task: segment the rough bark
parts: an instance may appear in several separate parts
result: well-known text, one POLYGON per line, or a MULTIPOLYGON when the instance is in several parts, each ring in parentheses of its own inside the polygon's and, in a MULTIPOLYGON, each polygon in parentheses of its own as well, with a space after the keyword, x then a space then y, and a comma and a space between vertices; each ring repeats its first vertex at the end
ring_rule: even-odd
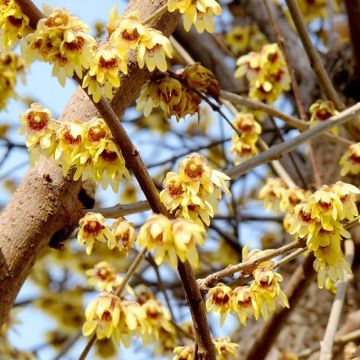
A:
MULTIPOLYGON (((0 216, 0 325, 4 322, 13 304, 17 294, 41 251, 45 249, 51 237, 62 228, 75 226, 82 214, 81 208, 85 207, 77 197, 82 188, 81 184, 62 177, 60 168, 51 161, 43 160, 30 170, 7 207, 0 216)), ((128 64, 129 74, 121 77, 121 85, 110 104, 119 117, 134 100, 142 85, 150 76, 149 71, 138 69, 134 56, 130 56, 128 64)), ((78 88, 63 113, 60 120, 78 118, 85 121, 98 114, 96 109, 82 89, 78 88)), ((165 1, 152 1, 134 0, 129 3, 127 11, 138 10, 143 20, 156 10, 165 1)), ((167 13, 152 22, 151 26, 161 30, 164 34, 169 35, 176 25, 179 15, 175 13, 167 13)))

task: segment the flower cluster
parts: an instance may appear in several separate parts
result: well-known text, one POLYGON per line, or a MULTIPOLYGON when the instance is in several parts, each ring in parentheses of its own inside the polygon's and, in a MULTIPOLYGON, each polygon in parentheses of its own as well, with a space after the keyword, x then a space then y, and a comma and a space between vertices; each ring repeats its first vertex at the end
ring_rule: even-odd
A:
POLYGON ((229 32, 227 32, 224 39, 225 43, 229 48, 235 57, 248 51, 259 51, 267 42, 267 40, 263 33, 260 31, 256 23, 250 23, 252 24, 237 25, 231 28, 229 32))
MULTIPOLYGON (((279 284, 283 279, 281 275, 275 272, 272 268, 272 261, 267 261, 259 264, 252 272, 254 280, 250 285, 239 286, 234 289, 222 283, 219 283, 208 291, 208 298, 206 302, 207 311, 214 309, 214 312, 220 314, 220 323, 223 324, 228 314, 232 312, 237 315, 241 324, 246 325, 248 319, 253 317, 258 320, 260 315, 266 320, 270 314, 275 311, 277 302, 284 307, 290 307, 285 294, 281 289, 279 284)), ((259 256, 260 251, 254 250, 249 253, 246 246, 243 251, 243 261, 259 256)))
POLYGON ((20 39, 28 33, 30 29, 29 24, 29 19, 22 11, 20 7, 15 0, 0 0, 0 32, 1 44, 0 46, 1 50, 8 50, 12 48, 17 44, 20 39))
POLYGON ((198 258, 197 245, 203 245, 204 229, 193 221, 179 218, 172 220, 163 215, 158 214, 154 214, 144 223, 140 229, 138 239, 139 246, 150 250, 154 250, 154 257, 156 264, 160 264, 166 259, 172 266, 176 268, 178 263, 178 257, 182 263, 188 260, 193 266, 198 267, 198 258))
POLYGON ((78 242, 82 245, 85 245, 86 253, 90 255, 95 244, 102 243, 107 243, 107 247, 112 250, 112 249, 116 248, 121 252, 128 255, 130 250, 133 246, 135 239, 135 231, 134 224, 125 220, 121 217, 113 222, 111 228, 107 224, 104 217, 99 213, 88 212, 84 217, 80 219, 79 224, 80 228, 77 235, 78 242))
POLYGON ((111 136, 111 132, 103 119, 99 118, 94 118, 87 122, 82 122, 78 120, 58 122, 52 117, 51 112, 47 109, 43 108, 40 104, 34 103, 27 111, 20 116, 22 126, 18 132, 26 134, 26 144, 30 153, 32 163, 38 159, 41 154, 47 157, 53 157, 56 163, 61 166, 65 177, 74 168, 73 179, 77 180, 81 178, 84 180, 91 179, 97 183, 101 184, 104 189, 110 183, 115 192, 118 190, 120 181, 123 177, 130 178, 130 175, 125 166, 125 162, 121 153, 111 136))
POLYGON ((228 176, 221 172, 213 169, 208 165, 206 159, 199 154, 193 153, 180 162, 179 167, 179 172, 168 172, 163 184, 164 188, 160 194, 160 198, 168 210, 173 213, 178 217, 182 217, 186 219, 193 220, 202 226, 203 222, 208 226, 210 223, 210 218, 214 216, 217 208, 218 201, 222 196, 221 190, 230 195, 226 182, 230 179, 228 176))
POLYGON ((122 279, 115 270, 109 263, 105 261, 101 261, 95 265, 95 267, 86 271, 85 274, 88 278, 88 284, 93 288, 99 291, 114 291, 120 284, 122 279))
MULTIPOLYGON (((328 13, 328 5, 329 7, 327 0, 299 0, 298 3, 299 7, 304 18, 307 22, 311 21, 317 18, 326 18, 328 13)), ((335 0, 330 0, 332 3, 333 8, 336 12, 338 9, 338 2, 335 0)))
MULTIPOLYGON (((310 125, 311 127, 327 120, 338 113, 333 102, 328 100, 318 100, 313 104, 311 105, 309 110, 311 115, 310 120, 310 125)), ((338 134, 338 128, 335 127, 330 130, 336 135, 338 134)))
POLYGON ((349 174, 356 175, 360 173, 360 143, 351 144, 340 160, 341 170, 341 175, 346 176, 349 172, 349 174))
POLYGON ((17 75, 23 76, 24 64, 19 56, 12 52, 6 52, 0 54, 0 110, 5 108, 8 100, 12 97, 16 97, 15 88, 17 81, 17 75))
POLYGON ((145 345, 150 342, 152 343, 159 342, 160 346, 165 350, 172 350, 173 347, 176 341, 176 333, 175 328, 171 321, 171 316, 169 312, 159 300, 155 299, 154 295, 147 289, 141 292, 140 295, 137 291, 137 300, 144 310, 146 316, 144 320, 147 331, 147 336, 145 335, 143 340, 145 345))
POLYGON ((113 293, 102 293, 92 301, 87 308, 85 313, 86 321, 83 326, 82 331, 85 336, 89 336, 95 333, 98 340, 99 339, 112 338, 117 346, 121 341, 125 347, 129 347, 132 337, 137 336, 141 336, 146 332, 145 323, 146 314, 143 308, 137 302, 128 300, 124 298, 121 299, 113 293))
POLYGON ((201 98, 197 92, 201 92, 218 100, 220 92, 219 84, 211 71, 199 64, 188 65, 181 73, 176 74, 176 78, 168 76, 162 76, 148 81, 143 87, 139 96, 136 109, 143 112, 146 118, 150 115, 154 108, 160 108, 166 117, 174 116, 178 120, 188 115, 199 114, 201 98))
POLYGON ((261 51, 257 52, 251 52, 248 54, 240 57, 237 62, 238 67, 235 73, 235 77, 239 78, 246 76, 250 86, 249 93, 249 97, 268 103, 272 103, 277 100, 281 93, 290 89, 290 78, 285 60, 281 51, 277 44, 267 44, 262 47, 261 51))
POLYGON ((232 138, 232 143, 231 147, 230 152, 235 154, 236 158, 235 160, 235 164, 238 164, 254 156, 258 153, 257 143, 259 135, 262 129, 259 123, 254 118, 253 114, 249 113, 238 113, 235 118, 233 122, 234 127, 241 133, 241 136, 234 134, 232 138))
POLYGON ((183 21, 184 27, 186 31, 190 31, 191 26, 194 25, 198 32, 202 33, 205 29, 208 32, 214 32, 213 15, 217 16, 221 15, 222 10, 220 6, 216 0, 194 0, 196 1, 188 0, 169 0, 168 5, 168 11, 173 12, 177 10, 183 15, 183 21))
POLYGON ((296 206, 293 213, 288 220, 289 224, 289 233, 300 237, 306 239, 308 251, 313 252, 316 258, 314 262, 314 268, 318 273, 318 284, 320 288, 333 284, 340 279, 344 279, 346 273, 351 272, 351 270, 343 255, 341 248, 341 240, 350 236, 344 227, 343 221, 347 220, 351 221, 359 214, 356 205, 356 197, 360 194, 360 190, 352 185, 339 181, 331 186, 324 185, 305 200, 296 206))
POLYGON ((88 34, 90 28, 78 18, 70 14, 67 10, 60 8, 55 9, 47 8, 45 10, 46 17, 39 20, 36 30, 25 37, 22 46, 22 53, 28 63, 36 59, 53 64, 53 75, 57 77, 61 85, 65 85, 67 76, 73 77, 74 73, 81 79, 85 70, 89 68, 90 62, 94 55, 94 50, 96 46, 96 40, 88 34))
MULTIPOLYGON (((215 348, 216 356, 216 360, 226 360, 234 358, 237 356, 237 350, 240 346, 236 343, 233 343, 229 337, 221 337, 223 338, 213 339, 213 343, 215 348)), ((193 345, 189 345, 187 346, 179 346, 174 349, 175 356, 174 356, 173 360, 195 360, 195 349, 193 345)))

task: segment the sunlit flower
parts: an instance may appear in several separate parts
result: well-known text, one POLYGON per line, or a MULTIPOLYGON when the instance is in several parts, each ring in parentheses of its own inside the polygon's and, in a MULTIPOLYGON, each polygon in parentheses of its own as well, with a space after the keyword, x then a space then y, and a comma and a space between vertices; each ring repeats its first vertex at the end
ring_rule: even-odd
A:
POLYGON ((284 194, 285 190, 287 189, 286 185, 282 179, 276 178, 267 179, 265 184, 260 191, 259 196, 260 199, 263 200, 265 209, 268 210, 272 209, 276 212, 278 212, 280 208, 280 203, 284 194))
POLYGON ((113 222, 111 227, 113 236, 108 243, 108 248, 112 249, 116 247, 120 252, 124 252, 128 255, 134 244, 135 240, 135 228, 133 223, 126 221, 124 218, 120 217, 113 222))
POLYGON ((294 187, 296 188, 292 188, 284 190, 281 199, 279 207, 282 212, 288 211, 293 211, 294 208, 305 199, 306 193, 303 189, 294 187))
POLYGON ((147 32, 147 36, 144 40, 139 43, 137 50, 137 58, 138 64, 141 70, 146 65, 149 71, 153 71, 157 68, 161 71, 165 73, 168 67, 166 57, 172 58, 172 46, 168 38, 159 31, 151 28, 149 28, 147 32))
POLYGON ((19 130, 20 135, 26 133, 26 138, 25 143, 31 155, 31 162, 34 162, 42 154, 49 157, 54 153, 56 145, 56 131, 58 127, 50 111, 42 106, 41 104, 33 103, 30 108, 21 115, 20 114, 20 119, 22 126, 19 130))
POLYGON ((20 7, 15 0, 0 0, 0 32, 1 44, 2 50, 7 50, 11 48, 16 45, 18 41, 30 31, 29 19, 22 11, 20 7))
POLYGON ((80 219, 79 224, 80 229, 79 230, 77 236, 78 241, 81 245, 85 245, 86 252, 88 255, 92 253, 91 252, 96 242, 100 242, 104 243, 110 240, 112 240, 113 236, 108 226, 105 222, 105 218, 101 214, 97 213, 88 212, 84 217, 80 219))
POLYGON ((89 336, 95 332, 97 339, 109 338, 112 337, 116 343, 119 343, 120 334, 120 330, 119 326, 121 309, 121 302, 120 298, 110 293, 102 293, 91 302, 87 308, 85 313, 86 321, 82 329, 84 336, 89 336))
POLYGON ((283 279, 281 275, 274 272, 271 268, 264 266, 264 267, 260 265, 253 273, 254 277, 254 281, 250 287, 252 293, 254 297, 254 310, 255 318, 258 318, 261 314, 265 321, 268 318, 269 314, 275 311, 277 302, 283 307, 289 307, 288 301, 286 295, 281 289, 279 284, 283 279))
POLYGON ((173 359, 174 360, 195 360, 195 350, 193 346, 179 346, 174 349, 174 351, 175 355, 173 359))
POLYGON ((230 287, 222 283, 219 283, 214 287, 208 290, 208 298, 206 301, 206 308, 209 313, 213 309, 215 314, 220 314, 220 324, 223 324, 227 316, 232 310, 232 297, 233 293, 230 287))
MULTIPOLYGON (((311 115, 310 120, 310 125, 311 127, 327 120, 338 113, 333 102, 328 100, 318 100, 313 104, 311 105, 309 110, 310 110, 311 115)), ((337 127, 335 127, 330 130, 336 135, 337 135, 339 131, 337 127)))
POLYGON ((241 286, 234 289, 233 292, 231 302, 232 300, 232 309, 238 316, 241 324, 246 325, 248 318, 254 317, 254 297, 249 286, 241 286))
POLYGON ((356 175, 360 173, 360 143, 356 143, 351 145, 350 145, 346 152, 345 153, 342 157, 340 161, 341 169, 341 175, 344 176, 348 174, 348 173, 352 175, 356 175))
POLYGON ((213 339, 213 342, 215 347, 216 355, 216 359, 219 360, 229 360, 229 359, 237 357, 237 349, 239 348, 239 344, 233 342, 232 343, 230 338, 228 337, 221 337, 223 338, 213 339))
POLYGON ((94 268, 87 270, 85 273, 88 278, 89 285, 100 291, 113 291, 116 287, 120 285, 121 280, 117 275, 115 270, 109 263, 105 261, 100 261, 102 262, 97 263, 94 268))
POLYGON ((345 183, 340 180, 331 186, 332 191, 338 196, 342 204, 344 212, 345 219, 350 220, 354 219, 358 214, 356 203, 357 198, 360 194, 360 190, 354 185, 345 183))

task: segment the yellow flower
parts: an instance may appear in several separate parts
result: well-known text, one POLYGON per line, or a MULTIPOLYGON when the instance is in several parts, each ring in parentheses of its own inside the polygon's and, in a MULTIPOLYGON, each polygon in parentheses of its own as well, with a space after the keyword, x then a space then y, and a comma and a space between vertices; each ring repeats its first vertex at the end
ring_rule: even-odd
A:
POLYGON ((169 12, 173 12, 177 10, 182 14, 188 9, 191 4, 192 0, 169 0, 168 3, 168 10, 169 12))
POLYGON ((16 45, 21 38, 27 34, 30 30, 29 22, 29 18, 23 13, 19 5, 13 0, 0 0, 0 28, 1 46, 2 50, 8 50, 16 45))
POLYGON ((358 214, 356 203, 357 197, 360 193, 360 191, 355 185, 345 183, 340 180, 331 186, 332 191, 338 196, 341 202, 344 211, 345 219, 350 220, 354 219, 358 214))
POLYGON ((214 347, 215 345, 216 356, 216 360, 226 360, 237 357, 237 348, 239 348, 239 346, 237 343, 233 343, 229 337, 221 337, 223 338, 213 339, 214 347))
POLYGON ((85 273, 88 278, 88 282, 90 286, 95 288, 96 290, 103 291, 112 291, 117 288, 120 284, 121 279, 117 275, 114 268, 106 261, 102 261, 97 263, 94 268, 87 270, 85 273))
POLYGON ((218 283, 215 287, 211 288, 208 292, 208 298, 206 301, 206 308, 209 313, 213 308, 215 314, 220 314, 220 324, 223 324, 227 316, 232 310, 232 298, 233 294, 232 289, 228 286, 222 283, 218 283))
POLYGON ((196 246, 199 245, 199 246, 203 245, 204 241, 203 237, 205 232, 202 227, 195 223, 191 221, 178 218, 172 221, 172 228, 175 254, 169 251, 169 255, 171 263, 175 268, 177 265, 177 257, 179 257, 180 261, 184 263, 187 259, 191 265, 198 268, 198 262, 199 262, 197 249, 196 246))
POLYGON ((110 37, 110 43, 118 49, 119 53, 122 53, 126 55, 127 51, 131 49, 136 49, 141 41, 145 41, 149 39, 154 33, 150 32, 140 21, 136 12, 129 13, 127 16, 123 16, 115 15, 116 9, 114 8, 111 10, 113 13, 110 18, 110 21, 108 25, 108 30, 110 37))
POLYGON ((138 189, 135 185, 129 182, 123 186, 123 189, 120 196, 120 200, 125 203, 133 203, 137 201, 138 199, 138 192, 137 194, 138 189))
POLYGON ((283 279, 281 275, 275 272, 269 267, 264 262, 264 267, 261 263, 258 267, 253 273, 254 277, 254 282, 251 284, 250 289, 254 297, 254 315, 257 320, 261 314, 265 321, 269 315, 275 311, 277 301, 283 307, 289 307, 288 301, 286 295, 281 289, 279 284, 283 279))
POLYGON ((120 86, 119 71, 127 75, 127 64, 125 56, 120 56, 118 52, 115 47, 108 42, 105 42, 98 47, 94 56, 90 64, 89 73, 90 76, 95 76, 97 81, 102 85, 105 85, 106 82, 109 82, 112 86, 116 88, 120 86))
MULTIPOLYGON (((310 122, 310 126, 312 127, 318 124, 327 120, 338 113, 338 112, 335 107, 335 105, 332 101, 324 100, 318 100, 313 104, 311 105, 309 110, 310 110, 311 115, 310 122)), ((337 127, 331 129, 332 132, 337 136, 339 131, 337 127)))
POLYGON ((239 58, 237 62, 238 68, 235 73, 235 77, 240 78, 245 75, 249 83, 249 97, 257 99, 264 102, 271 103, 275 101, 283 91, 288 91, 290 88, 290 78, 284 58, 280 49, 277 44, 267 44, 262 47, 261 52, 252 52, 239 58))
POLYGON ((288 211, 293 211, 296 205, 300 203, 304 200, 306 195, 309 195, 303 189, 299 188, 291 188, 289 189, 284 190, 282 195, 279 207, 282 212, 288 211))
POLYGON ((82 245, 85 245, 86 252, 88 255, 91 254, 95 242, 100 242, 104 243, 107 241, 112 241, 113 235, 110 230, 108 226, 105 222, 105 218, 101 214, 97 213, 88 212, 84 217, 80 219, 79 224, 80 229, 77 235, 78 242, 82 245))
POLYGON ((148 342, 153 342, 160 339, 162 332, 166 332, 170 336, 176 334, 175 329, 171 322, 171 317, 169 312, 161 303, 161 302, 155 299, 149 299, 142 303, 141 305, 146 315, 145 322, 149 335, 148 339, 145 335, 145 345, 148 342))
POLYGON ((314 254, 316 258, 314 262, 313 266, 315 270, 318 274, 317 279, 319 288, 323 288, 328 278, 331 282, 335 283, 339 280, 344 280, 346 275, 351 273, 351 269, 345 258, 343 254, 340 246, 340 242, 333 242, 328 246, 318 247, 314 254))
POLYGON ((245 137, 240 137, 236 135, 235 135, 233 136, 232 136, 230 152, 231 154, 235 154, 235 157, 234 162, 236 165, 242 163, 242 162, 251 158, 258 154, 258 149, 256 145, 257 140, 256 142, 249 141, 249 138, 245 137))
POLYGON ((140 247, 145 248, 149 250, 154 250, 154 258, 157 265, 161 264, 164 260, 166 256, 167 251, 172 249, 173 245, 171 222, 166 216, 159 214, 154 214, 144 223, 140 229, 138 237, 138 242, 140 247))
POLYGON ((160 200, 164 203, 168 210, 174 212, 177 217, 193 220, 201 225, 202 221, 209 226, 210 221, 210 217, 213 217, 217 207, 218 199, 222 198, 221 190, 230 195, 227 185, 228 176, 221 172, 213 169, 208 165, 206 159, 197 153, 193 153, 180 162, 179 167, 179 174, 171 172, 167 174, 163 184, 165 188, 160 192, 160 200))
POLYGON ((276 214, 279 210, 281 201, 285 191, 287 189, 286 185, 282 179, 276 178, 267 179, 265 184, 260 191, 259 196, 260 199, 263 200, 265 209, 268 210, 273 209, 276 214))
POLYGON ((92 172, 92 176, 95 181, 100 183, 104 190, 108 184, 111 184, 112 188, 115 192, 118 192, 119 184, 123 176, 128 179, 131 177, 125 165, 125 161, 120 151, 114 141, 110 139, 101 139, 100 142, 99 147, 94 155, 93 162, 92 172))
POLYGON ((250 35, 250 31, 251 27, 247 24, 242 26, 238 25, 231 28, 226 34, 224 40, 225 40, 225 44, 229 47, 231 52, 236 56, 240 54, 241 53, 243 53, 248 49, 249 45, 250 35))
POLYGON ((160 31, 150 28, 149 28, 147 32, 147 37, 138 44, 137 53, 137 61, 141 70, 146 65, 149 71, 154 71, 156 68, 165 73, 168 67, 166 57, 172 58, 172 53, 173 49, 171 44, 168 38, 163 35, 160 31))
POLYGON ((20 119, 22 126, 19 130, 20 135, 26 133, 26 145, 30 153, 30 157, 32 164, 42 154, 48 157, 54 153, 56 145, 56 131, 58 126, 50 111, 42 106, 41 104, 33 103, 30 108, 21 115, 20 114, 20 119))
POLYGON ((117 345, 119 342, 120 334, 120 330, 119 326, 120 322, 121 304, 120 298, 110 293, 102 293, 92 301, 87 308, 85 313, 86 321, 83 326, 82 331, 84 336, 89 336, 95 332, 97 339, 103 339, 112 337, 117 345))
POLYGON ((83 145, 86 129, 87 124, 78 120, 76 121, 63 121, 58 128, 56 133, 57 137, 57 144, 54 155, 55 162, 60 165, 61 165, 63 174, 65 177, 67 175, 72 166, 76 166, 77 155, 83 145))
POLYGON ((126 221, 124 218, 120 217, 113 222, 111 227, 112 229, 113 236, 108 242, 108 246, 111 250, 116 247, 120 252, 125 252, 127 256, 134 245, 135 239, 135 228, 133 223, 126 221))
POLYGON ((195 351, 193 346, 179 346, 174 349, 174 351, 175 355, 173 359, 174 360, 195 360, 195 351))
POLYGON ((233 292, 231 302, 232 300, 232 310, 237 314, 242 325, 246 325, 248 318, 254 317, 254 297, 249 286, 241 286, 234 289, 233 292))
POLYGON ((288 232, 293 235, 295 234, 301 238, 304 238, 315 231, 316 225, 319 223, 314 219, 312 218, 311 213, 311 209, 307 203, 301 203, 296 205, 294 209, 294 213, 288 213, 287 222, 288 220, 288 232))
POLYGON ((185 31, 189 31, 192 25, 194 25, 197 31, 201 33, 205 30, 208 32, 214 32, 213 16, 215 15, 218 16, 222 14, 222 10, 219 4, 214 0, 198 0, 194 1, 191 1, 190 5, 186 9, 183 13, 183 23, 185 31))
POLYGON ((190 65, 185 68, 182 74, 183 77, 189 87, 209 95, 215 99, 215 100, 219 100, 220 90, 220 86, 218 81, 212 71, 211 71, 205 67, 198 63, 190 65))
POLYGON ((345 176, 349 173, 353 175, 356 175, 360 173, 360 143, 357 143, 350 145, 346 152, 345 153, 342 157, 340 161, 341 169, 341 173, 340 171, 341 176, 345 176))
POLYGON ((78 77, 82 78, 84 70, 88 69, 93 56, 96 40, 88 34, 89 28, 77 18, 64 9, 59 8, 54 10, 48 8, 46 12, 47 17, 40 19, 37 25, 35 32, 28 34, 24 39, 22 46, 22 54, 28 63, 37 58, 43 61, 53 64, 53 69, 52 74, 57 77, 61 85, 64 86, 66 81, 67 76, 73 77, 74 71, 78 77))
POLYGON ((344 210, 340 199, 336 193, 327 185, 323 185, 321 188, 311 195, 307 201, 308 205, 311 209, 311 217, 321 222, 322 225, 325 230, 333 230, 334 226, 333 223, 337 220, 343 220, 345 216, 344 210))
POLYGON ((105 82, 103 86, 98 82, 95 75, 91 76, 88 71, 84 77, 82 85, 82 88, 87 88, 87 93, 92 96, 94 102, 97 103, 99 102, 102 96, 106 96, 108 99, 112 99, 113 95, 112 86, 110 82, 105 82))
POLYGON ((139 303, 123 299, 121 301, 121 311, 119 325, 119 337, 122 342, 127 349, 130 345, 131 341, 135 336, 143 336, 146 332, 146 315, 145 311, 139 303))

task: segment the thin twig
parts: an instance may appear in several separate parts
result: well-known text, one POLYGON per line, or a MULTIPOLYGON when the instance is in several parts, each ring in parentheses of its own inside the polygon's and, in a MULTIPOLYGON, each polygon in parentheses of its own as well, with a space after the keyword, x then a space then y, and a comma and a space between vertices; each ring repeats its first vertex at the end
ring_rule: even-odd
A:
POLYGON ((129 204, 118 204, 111 207, 103 208, 99 208, 85 209, 83 210, 84 214, 88 212, 92 212, 101 213, 104 217, 109 218, 117 218, 123 216, 137 213, 145 211, 152 209, 147 201, 140 201, 135 203, 129 204))
POLYGON ((226 173, 232 178, 238 177, 260 165, 265 164, 280 157, 285 154, 293 150, 300 145, 316 137, 335 126, 338 126, 344 124, 360 115, 360 103, 358 103, 353 106, 332 117, 328 120, 305 131, 301 134, 283 143, 272 146, 268 151, 261 153, 253 158, 227 170, 226 173))
POLYGON ((320 57, 316 49, 312 43, 310 36, 307 30, 306 25, 303 18, 300 10, 296 0, 285 0, 289 10, 292 19, 294 23, 299 35, 312 67, 324 92, 329 99, 334 102, 337 109, 341 110, 345 107, 343 103, 340 99, 327 73, 320 57))

